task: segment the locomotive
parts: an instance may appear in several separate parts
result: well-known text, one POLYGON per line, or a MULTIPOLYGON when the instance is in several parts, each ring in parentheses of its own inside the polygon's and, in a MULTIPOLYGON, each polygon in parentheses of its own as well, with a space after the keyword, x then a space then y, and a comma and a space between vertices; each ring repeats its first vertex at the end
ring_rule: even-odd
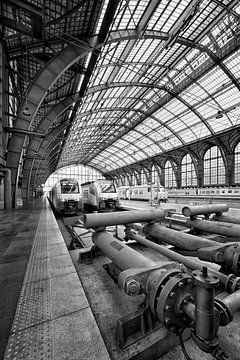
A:
POLYGON ((65 214, 73 214, 78 211, 82 210, 82 195, 81 188, 76 180, 69 178, 58 180, 52 189, 49 195, 49 198, 54 208, 58 213, 65 214))
POLYGON ((118 195, 114 184, 111 180, 103 179, 91 181, 81 184, 82 192, 83 206, 84 210, 100 211, 101 210, 115 210, 119 208, 118 195))

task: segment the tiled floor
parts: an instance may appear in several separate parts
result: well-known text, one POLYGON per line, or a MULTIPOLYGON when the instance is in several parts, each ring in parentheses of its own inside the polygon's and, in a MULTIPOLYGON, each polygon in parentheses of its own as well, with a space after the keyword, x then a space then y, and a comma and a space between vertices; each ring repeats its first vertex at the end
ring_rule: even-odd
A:
POLYGON ((53 213, 46 199, 37 199, 28 207, 12 211, 5 211, 0 214, 1 225, 0 232, 1 237, 0 288, 1 292, 0 315, 1 332, 0 337, 0 359, 9 360, 66 360, 93 359, 109 360, 109 356, 94 318, 76 271, 53 213))
POLYGON ((37 227, 39 217, 42 206, 41 201, 38 200, 24 207, 13 210, 0 210, 0 294, 0 359, 3 358, 16 308, 26 269, 34 237, 37 227))

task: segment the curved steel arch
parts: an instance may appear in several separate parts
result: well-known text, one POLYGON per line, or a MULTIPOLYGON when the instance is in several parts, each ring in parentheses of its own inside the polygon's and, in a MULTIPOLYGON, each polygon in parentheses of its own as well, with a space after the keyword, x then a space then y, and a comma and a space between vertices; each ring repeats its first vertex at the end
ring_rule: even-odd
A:
MULTIPOLYGON (((89 43, 82 44, 81 48, 77 47, 69 46, 63 49, 62 52, 49 61, 38 73, 28 88, 27 92, 28 96, 28 105, 30 112, 32 115, 30 119, 22 113, 25 103, 23 102, 20 104, 14 126, 25 130, 29 129, 34 118, 48 90, 68 68, 82 57, 93 50, 93 47, 89 44, 94 43, 92 45, 96 44, 96 38, 93 38, 93 40, 89 39, 89 43)), ((18 173, 22 150, 25 140, 25 135, 13 134, 10 140, 7 156, 7 167, 11 169, 12 185, 14 197, 13 201, 15 201, 18 173)))
MULTIPOLYGON (((175 42, 188 47, 197 49, 201 52, 206 53, 213 61, 216 64, 221 68, 233 83, 240 91, 240 85, 236 78, 231 73, 222 63, 220 58, 215 54, 207 47, 203 45, 197 43, 191 40, 181 37, 177 37, 175 42)), ((118 30, 110 33, 108 43, 115 42, 119 42, 125 40, 139 40, 139 32, 136 32, 136 30, 118 30)), ((160 32, 156 31, 146 30, 140 38, 146 38, 163 40, 167 41, 169 37, 168 33, 160 32)), ((240 38, 236 38, 234 46, 236 47, 236 41, 240 46, 240 38)))
MULTIPOLYGON (((46 115, 40 122, 37 127, 37 131, 45 132, 51 125, 56 119, 58 117, 67 110, 67 108, 73 104, 77 99, 80 93, 75 93, 66 98, 61 101, 49 111, 46 115)), ((29 159, 24 161, 22 185, 22 189, 29 189, 29 179, 31 176, 31 170, 34 164, 34 159, 29 159)), ((35 149, 39 149, 39 147, 45 140, 37 138, 32 138, 29 144, 26 154, 27 156, 36 154, 35 149)), ((29 196, 24 190, 22 193, 22 198, 25 199, 29 196)), ((64 124, 64 128, 66 128, 68 124, 64 124)))

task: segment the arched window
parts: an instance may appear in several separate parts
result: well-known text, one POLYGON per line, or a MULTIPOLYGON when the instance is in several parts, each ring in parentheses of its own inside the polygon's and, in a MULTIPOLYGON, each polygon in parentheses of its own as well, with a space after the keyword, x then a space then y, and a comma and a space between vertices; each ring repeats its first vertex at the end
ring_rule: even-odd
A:
POLYGON ((145 174, 143 169, 141 169, 140 178, 141 185, 143 185, 147 183, 145 174))
POLYGON ((175 174, 174 172, 171 164, 170 161, 167 161, 165 165, 165 187, 168 188, 176 188, 177 186, 175 174))
POLYGON ((155 166, 153 164, 151 171, 151 179, 152 183, 156 184, 158 181, 158 176, 157 171, 155 166))
POLYGON ((222 156, 220 150, 217 146, 213 146, 205 153, 204 158, 204 185, 217 185, 221 184, 221 185, 225 184, 225 173, 226 173, 224 164, 222 156))
POLYGON ((240 144, 239 142, 235 149, 234 156, 234 169, 235 183, 240 183, 240 144))
POLYGON ((182 187, 191 186, 196 186, 197 184, 197 180, 196 171, 192 160, 190 155, 188 154, 183 157, 181 165, 181 185, 182 187))

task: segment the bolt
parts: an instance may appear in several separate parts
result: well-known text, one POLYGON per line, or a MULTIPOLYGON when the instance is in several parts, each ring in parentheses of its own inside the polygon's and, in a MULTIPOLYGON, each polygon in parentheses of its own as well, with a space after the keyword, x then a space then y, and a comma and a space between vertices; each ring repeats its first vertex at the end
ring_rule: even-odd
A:
POLYGON ((184 284, 182 283, 184 282, 179 282, 178 285, 178 287, 182 288, 184 284))
POLYGON ((171 307, 169 305, 165 305, 164 309, 167 310, 171 307))
POLYGON ((170 295, 170 298, 174 297, 175 293, 176 292, 170 292, 169 297, 170 295))
POLYGON ((190 279, 187 279, 187 283, 190 284, 192 284, 192 279, 188 278, 190 279))
POLYGON ((140 282, 134 279, 128 279, 127 281, 126 279, 125 286, 125 291, 128 295, 133 296, 137 295, 139 294, 141 289, 141 286, 140 282))
POLYGON ((167 324, 171 323, 170 322, 170 318, 169 317, 165 317, 164 322, 167 324))

